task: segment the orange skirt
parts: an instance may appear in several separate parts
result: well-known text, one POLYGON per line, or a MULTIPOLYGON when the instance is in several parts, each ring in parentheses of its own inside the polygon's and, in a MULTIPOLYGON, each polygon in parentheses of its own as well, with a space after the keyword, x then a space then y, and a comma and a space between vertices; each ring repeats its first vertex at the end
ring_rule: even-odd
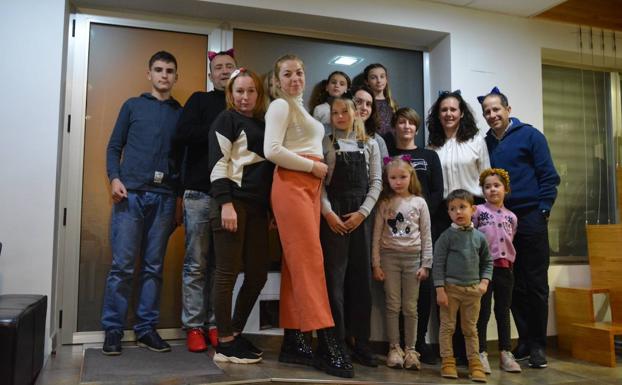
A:
POLYGON ((271 196, 272 205, 283 249, 280 295, 280 327, 290 329, 298 329, 302 331, 310 331, 334 326, 327 291, 322 250, 319 237, 320 217, 320 202, 322 181, 311 174, 277 167, 274 174, 271 196))

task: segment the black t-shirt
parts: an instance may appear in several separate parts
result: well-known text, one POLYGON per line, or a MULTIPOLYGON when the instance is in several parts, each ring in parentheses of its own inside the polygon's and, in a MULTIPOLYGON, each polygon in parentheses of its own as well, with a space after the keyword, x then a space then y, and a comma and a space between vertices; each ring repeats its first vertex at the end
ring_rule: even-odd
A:
POLYGON ((415 170, 422 188, 423 198, 425 199, 429 209, 431 218, 433 218, 443 199, 444 186, 440 161, 436 151, 419 148, 405 150, 397 149, 394 145, 389 148, 389 156, 406 155, 411 155, 411 164, 415 170))

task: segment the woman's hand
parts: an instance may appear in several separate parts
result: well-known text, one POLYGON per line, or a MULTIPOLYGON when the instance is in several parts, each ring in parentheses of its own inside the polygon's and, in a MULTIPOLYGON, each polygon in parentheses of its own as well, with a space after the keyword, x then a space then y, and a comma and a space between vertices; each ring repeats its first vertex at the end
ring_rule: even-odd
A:
POLYGON ((437 287, 436 289, 437 303, 439 306, 443 306, 447 307, 448 305, 448 298, 444 287, 437 287))
POLYGON ((221 212, 221 224, 224 229, 231 232, 237 232, 237 214, 233 205, 231 202, 222 205, 221 212))
POLYGON ((318 161, 314 161, 313 166, 311 173, 317 178, 322 179, 326 176, 328 169, 327 165, 325 163, 318 161))
POLYGON ((385 275, 381 267, 379 266, 375 266, 377 267, 373 267, 373 276, 374 280, 379 281, 384 281, 385 277, 385 275))
POLYGON ((348 231, 348 229, 344 223, 335 213, 331 211, 331 212, 325 215, 325 221, 326 219, 328 225, 332 231, 340 235, 345 235, 348 231))
POLYGON ((421 281, 425 280, 428 278, 429 274, 428 268, 422 267, 418 269, 416 275, 418 280, 421 281))
POLYGON ((353 231, 364 221, 365 217, 364 215, 357 211, 358 212, 354 212, 343 215, 343 217, 347 219, 344 223, 349 233, 353 231))

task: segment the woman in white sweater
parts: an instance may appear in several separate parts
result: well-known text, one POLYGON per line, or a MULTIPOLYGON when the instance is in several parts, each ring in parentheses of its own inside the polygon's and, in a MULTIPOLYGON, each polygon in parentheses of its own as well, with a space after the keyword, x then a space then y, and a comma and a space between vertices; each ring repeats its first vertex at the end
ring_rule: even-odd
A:
MULTIPOLYGON (((429 134, 428 147, 438 153, 442 170, 444 187, 443 198, 447 197, 450 192, 456 189, 464 189, 470 192, 476 198, 476 204, 483 203, 483 197, 479 182, 479 175, 486 169, 490 167, 489 155, 484 138, 480 135, 470 108, 461 95, 460 89, 452 92, 441 92, 429 112, 427 120, 429 134)), ((438 234, 445 230, 451 223, 445 206, 438 209, 437 214, 432 220, 438 234)))
POLYGON ((320 202, 322 181, 327 172, 327 166, 323 162, 322 140, 325 128, 305 110, 302 99, 305 83, 304 63, 296 55, 286 55, 276 60, 274 68, 274 89, 276 98, 270 105, 266 114, 266 129, 264 143, 265 157, 277 165, 274 174, 271 197, 272 207, 279 231, 283 252, 280 298, 280 324, 285 330, 279 361, 312 365, 330 374, 343 377, 353 377, 353 369, 349 358, 335 338, 333 321, 327 292, 319 233, 320 219, 320 202), (310 332, 317 329, 319 344, 315 356, 312 351, 310 332))

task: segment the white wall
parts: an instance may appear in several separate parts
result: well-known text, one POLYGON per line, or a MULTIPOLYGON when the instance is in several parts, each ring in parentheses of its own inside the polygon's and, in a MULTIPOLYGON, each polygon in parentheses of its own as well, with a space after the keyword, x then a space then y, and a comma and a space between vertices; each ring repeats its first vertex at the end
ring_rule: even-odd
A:
MULTIPOLYGON (((43 294, 48 296, 48 321, 50 314, 54 257, 58 164, 61 110, 64 69, 65 26, 67 13, 65 0, 24 0, 5 2, 2 6, 3 20, 0 24, 1 48, 0 72, 2 76, 2 92, 0 96, 0 195, 0 241, 4 244, 0 259, 0 294, 43 294)), ((46 354, 50 349, 50 340, 46 338, 46 354)), ((48 337, 50 321, 45 329, 48 337)))

